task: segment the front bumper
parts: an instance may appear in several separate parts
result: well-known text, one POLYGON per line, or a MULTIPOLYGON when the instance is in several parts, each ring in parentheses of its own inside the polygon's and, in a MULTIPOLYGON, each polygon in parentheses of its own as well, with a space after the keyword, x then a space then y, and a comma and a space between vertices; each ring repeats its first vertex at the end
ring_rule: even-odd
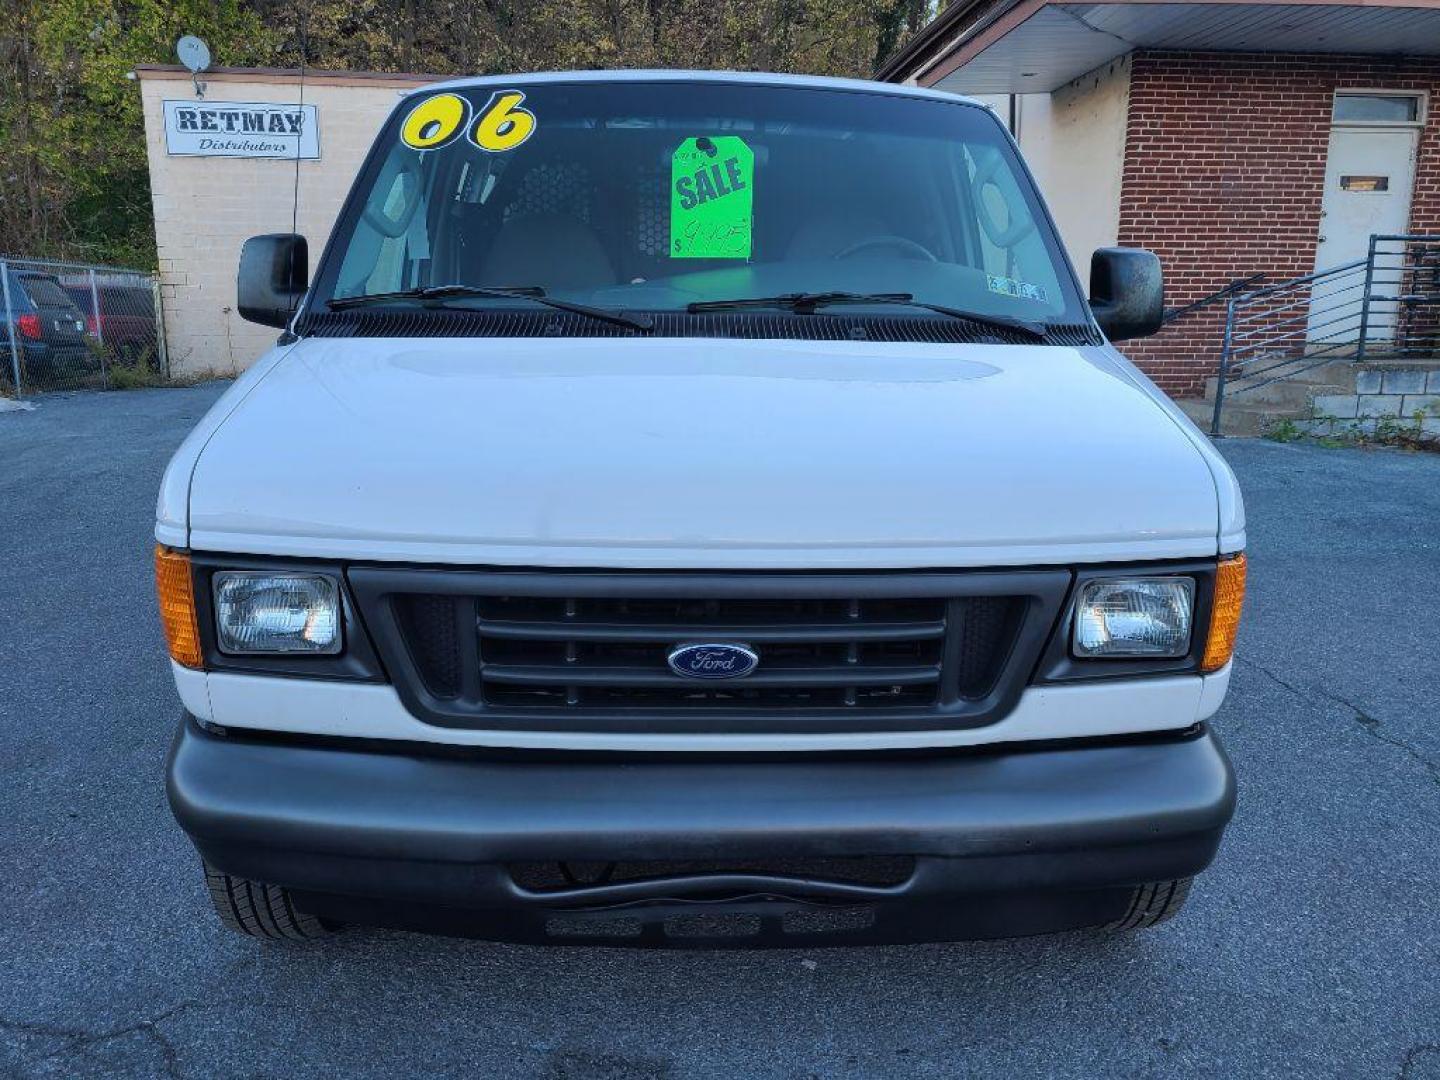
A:
POLYGON ((1210 731, 1127 742, 915 754, 739 757, 458 753, 211 734, 186 717, 167 762, 169 794, 174 814, 208 863, 229 874, 290 887, 302 907, 335 919, 500 939, 619 944, 710 944, 752 927, 736 944, 806 945, 1000 937, 1102 924, 1122 916, 1134 885, 1191 876, 1209 865, 1234 806, 1234 773, 1210 731), (767 860, 851 856, 914 858, 914 871, 900 883, 870 885, 774 872, 705 872, 541 891, 518 884, 510 869, 516 863, 767 860), (695 916, 714 917, 694 933, 695 916))

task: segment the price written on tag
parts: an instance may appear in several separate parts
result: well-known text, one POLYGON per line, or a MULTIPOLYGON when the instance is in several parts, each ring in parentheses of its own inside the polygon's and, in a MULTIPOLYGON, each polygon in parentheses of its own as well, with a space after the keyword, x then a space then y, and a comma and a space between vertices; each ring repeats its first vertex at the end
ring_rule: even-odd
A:
POLYGON ((670 235, 669 255, 673 258, 749 259, 752 252, 754 153, 738 136, 699 136, 683 141, 672 156, 670 235))

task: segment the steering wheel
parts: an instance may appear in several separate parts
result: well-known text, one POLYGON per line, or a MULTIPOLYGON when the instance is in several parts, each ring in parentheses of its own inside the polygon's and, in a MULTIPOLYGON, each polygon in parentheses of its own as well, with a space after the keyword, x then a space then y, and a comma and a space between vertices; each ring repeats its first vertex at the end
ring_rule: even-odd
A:
POLYGON ((850 245, 834 255, 834 259, 846 259, 872 249, 889 248, 905 254, 914 259, 932 262, 938 262, 936 255, 919 243, 908 238, 896 235, 884 235, 869 238, 850 245))

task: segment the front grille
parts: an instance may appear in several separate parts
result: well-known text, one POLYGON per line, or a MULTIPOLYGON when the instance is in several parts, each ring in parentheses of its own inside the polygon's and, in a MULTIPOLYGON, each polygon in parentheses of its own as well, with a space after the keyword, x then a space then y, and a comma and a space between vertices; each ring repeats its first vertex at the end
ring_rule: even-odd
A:
POLYGON ((457 605, 452 597, 429 595, 405 595, 397 597, 395 608, 397 618, 427 687, 437 697, 454 698, 461 690, 462 664, 457 605))
MULTIPOLYGON (((497 596, 474 600, 480 700, 482 706, 509 709, 888 709, 939 705, 947 639, 953 630, 954 692, 975 701, 989 694, 1014 635, 1023 599, 1015 597, 880 599, 836 598, 793 599, 573 598, 497 596), (670 651, 685 642, 724 642, 751 646, 763 659, 753 675, 732 681, 698 681, 674 674, 667 665, 670 651)), ((438 697, 455 697, 465 660, 456 628, 461 601, 449 596, 402 596, 397 606, 413 655, 430 691, 438 697)))
POLYGON ((502 730, 700 734, 926 730, 985 724, 1003 716, 1018 698, 1058 615, 1071 575, 1053 570, 972 573, 754 574, 455 571, 358 566, 348 571, 364 616, 401 698, 419 719, 447 726, 502 730), (760 657, 752 673, 733 679, 691 679, 670 669, 669 656, 679 645, 717 643, 745 646, 760 657))

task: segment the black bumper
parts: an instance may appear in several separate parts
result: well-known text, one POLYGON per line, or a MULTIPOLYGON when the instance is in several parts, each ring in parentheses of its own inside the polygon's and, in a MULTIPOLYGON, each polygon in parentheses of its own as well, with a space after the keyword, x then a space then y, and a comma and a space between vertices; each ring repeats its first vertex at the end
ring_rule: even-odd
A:
POLYGON ((1131 743, 904 755, 754 758, 437 754, 213 735, 186 718, 167 763, 169 796, 176 817, 206 860, 225 873, 291 887, 302 907, 337 919, 503 939, 622 944, 696 944, 745 932, 735 943, 797 945, 997 937, 1100 925, 1122 916, 1134 885, 1191 876, 1209 865, 1234 806, 1234 779, 1227 757, 1209 730, 1131 743), (510 868, 517 863, 725 862, 856 856, 914 858, 914 871, 899 883, 867 884, 771 871, 664 873, 655 878, 545 890, 518 885, 510 868))

